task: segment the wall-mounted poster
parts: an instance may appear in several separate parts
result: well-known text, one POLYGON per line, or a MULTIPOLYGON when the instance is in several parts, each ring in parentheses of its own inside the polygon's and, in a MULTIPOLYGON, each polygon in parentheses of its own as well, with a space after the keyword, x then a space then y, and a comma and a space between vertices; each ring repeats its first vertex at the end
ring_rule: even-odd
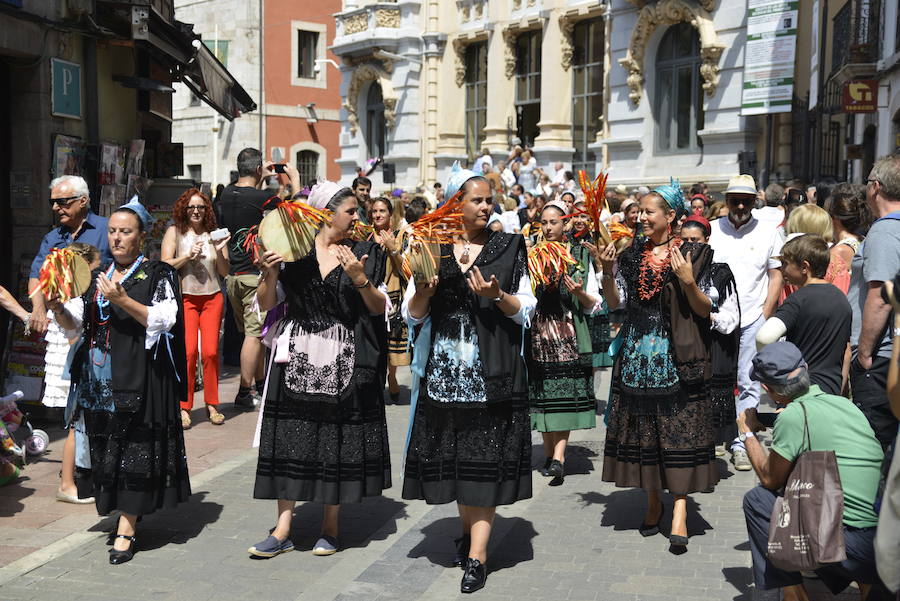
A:
POLYGON ((145 178, 135 175, 129 175, 126 194, 126 199, 130 200, 133 196, 137 195, 142 202, 146 194, 153 182, 153 179, 145 178))
POLYGON ((100 168, 98 171, 98 184, 105 185, 124 184, 125 162, 125 148, 116 144, 106 143, 101 144, 100 168))
POLYGON ((64 175, 83 175, 84 171, 84 161, 85 151, 84 142, 78 137, 70 136, 59 134, 55 134, 53 138, 53 163, 52 168, 54 177, 58 177, 64 175))
POLYGON ((126 186, 122 184, 101 185, 101 191, 99 207, 99 215, 103 217, 109 217, 115 209, 125 203, 126 195, 126 186))
POLYGON ((129 175, 140 175, 145 149, 145 141, 142 139, 135 139, 130 141, 128 153, 126 172, 129 175))

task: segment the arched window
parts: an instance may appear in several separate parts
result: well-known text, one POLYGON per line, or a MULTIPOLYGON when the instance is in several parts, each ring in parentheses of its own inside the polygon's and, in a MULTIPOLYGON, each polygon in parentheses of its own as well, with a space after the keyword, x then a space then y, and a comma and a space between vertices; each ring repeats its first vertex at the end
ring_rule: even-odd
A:
POLYGON ((311 150, 302 150, 296 153, 296 164, 300 178, 301 186, 308 186, 311 188, 316 182, 318 174, 318 168, 319 154, 311 150))
POLYGON ((656 61, 656 99, 655 108, 657 129, 656 142, 657 150, 664 153, 696 150, 700 145, 696 132, 703 128, 702 83, 699 70, 700 64, 700 42, 697 30, 688 23, 682 22, 668 28, 659 46, 656 61))
POLYGON ((384 156, 385 150, 385 124, 384 105, 381 85, 374 81, 369 88, 366 99, 366 121, 365 134, 368 156, 371 158, 384 156))

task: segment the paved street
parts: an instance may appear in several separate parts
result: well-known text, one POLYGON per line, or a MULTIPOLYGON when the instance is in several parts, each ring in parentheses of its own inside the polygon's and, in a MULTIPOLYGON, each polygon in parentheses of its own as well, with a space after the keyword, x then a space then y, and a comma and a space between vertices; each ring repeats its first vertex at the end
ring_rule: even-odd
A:
MULTIPOLYGON (((298 551, 269 560, 250 559, 246 547, 264 538, 274 519, 274 502, 251 499, 256 453, 248 447, 257 414, 235 415, 220 429, 202 421, 202 410, 195 411, 196 426, 186 433, 194 494, 189 504, 146 517, 139 526, 136 559, 121 566, 108 566, 106 540, 113 521, 96 517, 91 509, 54 502, 59 453, 57 442, 45 460, 30 467, 22 484, 3 489, 0 504, 0 556, 9 558, 0 573, 3 601, 99 600, 344 600, 442 600, 459 598, 460 571, 451 567, 453 537, 458 536, 454 505, 432 506, 400 499, 400 475, 408 406, 388 406, 394 485, 384 496, 341 509, 342 551, 333 557, 315 557, 309 552, 318 532, 319 506, 301 504, 295 512, 293 538, 298 551)), ((489 556, 490 575, 485 589, 476 594, 481 601, 536 599, 585 600, 749 600, 750 558, 740 506, 742 493, 756 483, 752 473, 735 474, 721 461, 723 479, 714 493, 693 496, 689 516, 690 544, 686 555, 671 555, 665 535, 644 539, 636 532, 645 507, 641 491, 617 489, 600 481, 603 429, 573 433, 564 486, 551 487, 535 472, 534 498, 499 510, 489 556)), ((222 399, 232 399, 235 378, 223 381, 222 399)), ((539 462, 539 437, 535 435, 534 464, 539 462)), ((605 399, 608 382, 605 377, 598 388, 605 399)))

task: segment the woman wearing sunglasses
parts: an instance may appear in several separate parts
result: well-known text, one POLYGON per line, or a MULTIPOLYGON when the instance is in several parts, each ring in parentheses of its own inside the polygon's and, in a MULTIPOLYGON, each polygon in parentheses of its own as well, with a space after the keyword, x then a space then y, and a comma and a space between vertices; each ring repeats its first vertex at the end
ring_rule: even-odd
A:
POLYGON ((190 188, 180 196, 173 209, 173 225, 168 228, 162 242, 161 259, 179 271, 185 318, 185 341, 187 360, 187 398, 181 400, 181 422, 184 429, 191 428, 190 413, 193 407, 198 349, 198 331, 200 335, 199 355, 202 359, 204 399, 209 421, 215 425, 222 425, 226 419, 217 409, 219 368, 218 345, 224 302, 219 279, 229 274, 229 260, 227 246, 230 236, 212 241, 209 235, 217 227, 211 201, 196 188, 190 188))

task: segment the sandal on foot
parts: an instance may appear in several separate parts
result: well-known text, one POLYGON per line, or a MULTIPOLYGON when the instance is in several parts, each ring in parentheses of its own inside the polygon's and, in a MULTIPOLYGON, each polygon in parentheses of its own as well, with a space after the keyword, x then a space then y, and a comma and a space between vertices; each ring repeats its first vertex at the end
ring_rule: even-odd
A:
POLYGON ((225 416, 217 411, 214 407, 210 406, 206 409, 208 409, 208 418, 210 422, 214 425, 222 425, 225 421, 225 416))
POLYGON ((189 412, 185 410, 181 410, 181 424, 184 431, 190 429, 192 425, 189 412))

